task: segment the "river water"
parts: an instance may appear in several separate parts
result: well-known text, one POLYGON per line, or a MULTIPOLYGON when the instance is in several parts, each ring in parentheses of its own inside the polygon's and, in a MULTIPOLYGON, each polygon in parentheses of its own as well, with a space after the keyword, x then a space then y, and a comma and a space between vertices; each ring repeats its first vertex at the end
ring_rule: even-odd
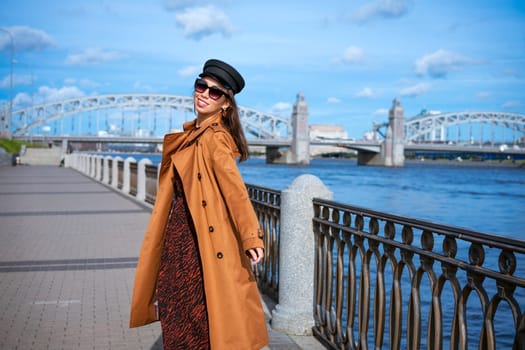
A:
MULTIPOLYGON (((404 167, 384 167, 358 166, 355 160, 315 159, 307 166, 268 164, 262 158, 251 158, 247 161, 239 164, 239 169, 246 183, 278 190, 284 190, 300 175, 307 174, 316 175, 333 194, 335 201, 393 214, 429 221, 451 226, 457 226, 489 234, 493 234, 525 240, 525 168, 508 165, 488 165, 484 163, 432 162, 406 162, 404 167)), ((149 158, 155 164, 160 163, 160 154, 117 154, 123 158, 130 156, 136 159, 149 158)))
POLYGON ((359 166, 352 160, 313 160, 309 166, 275 165, 267 165, 263 159, 252 159, 240 164, 239 168, 246 183, 281 190, 286 189, 296 177, 305 174, 315 175, 333 192, 335 201, 393 214, 471 229, 477 231, 520 239, 525 239, 525 169, 509 166, 460 165, 456 162, 438 163, 427 162, 415 163, 406 163, 404 167, 395 168, 359 166))

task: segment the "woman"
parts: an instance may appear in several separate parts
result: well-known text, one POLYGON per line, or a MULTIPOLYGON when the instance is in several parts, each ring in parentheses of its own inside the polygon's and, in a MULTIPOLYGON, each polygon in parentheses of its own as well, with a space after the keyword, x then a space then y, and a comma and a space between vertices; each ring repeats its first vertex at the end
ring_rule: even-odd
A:
POLYGON ((263 309, 251 265, 260 262, 264 255, 262 233, 235 160, 237 156, 242 161, 248 158, 248 148, 242 129, 234 96, 244 88, 244 80, 237 70, 228 64, 212 58, 205 63, 203 71, 195 82, 194 103, 197 119, 184 124, 184 132, 165 135, 157 196, 141 249, 137 267, 131 307, 130 326, 135 328, 160 319, 165 350, 176 349, 250 350, 263 348, 269 342, 263 309))

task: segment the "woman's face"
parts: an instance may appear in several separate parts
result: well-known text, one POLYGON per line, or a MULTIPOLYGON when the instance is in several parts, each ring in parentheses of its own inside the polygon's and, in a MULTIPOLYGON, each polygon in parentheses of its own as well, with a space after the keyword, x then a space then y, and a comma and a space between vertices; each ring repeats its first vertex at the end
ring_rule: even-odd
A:
MULTIPOLYGON (((230 103, 228 96, 227 90, 221 86, 219 82, 212 78, 208 77, 204 77, 198 80, 195 87, 194 96, 194 102, 195 108, 198 114, 203 115, 210 116, 217 113, 222 109, 226 109, 230 103), (210 98, 210 88, 220 89, 224 94, 216 99, 210 98), (207 88, 203 84, 205 81, 207 88)), ((217 97, 212 91, 212 96, 217 97)))

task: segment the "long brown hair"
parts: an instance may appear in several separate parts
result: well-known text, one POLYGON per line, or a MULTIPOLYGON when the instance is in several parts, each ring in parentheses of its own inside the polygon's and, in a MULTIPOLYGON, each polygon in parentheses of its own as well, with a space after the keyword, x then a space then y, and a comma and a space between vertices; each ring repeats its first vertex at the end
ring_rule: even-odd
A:
POLYGON ((237 103, 236 102, 232 90, 228 89, 228 93, 230 101, 230 107, 224 111, 223 116, 223 121, 226 127, 229 131, 232 136, 240 154, 240 162, 247 160, 249 157, 249 148, 247 142, 240 120, 237 103))

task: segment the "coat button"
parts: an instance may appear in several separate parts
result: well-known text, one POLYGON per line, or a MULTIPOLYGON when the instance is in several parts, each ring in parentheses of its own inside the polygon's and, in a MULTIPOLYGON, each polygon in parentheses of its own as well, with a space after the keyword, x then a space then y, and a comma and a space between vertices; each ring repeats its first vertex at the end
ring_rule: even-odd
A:
POLYGON ((197 175, 198 180, 200 181, 202 176, 201 175, 200 171, 197 175))
POLYGON ((217 253, 217 258, 220 259, 224 258, 223 257, 223 254, 220 252, 217 253))
POLYGON ((206 207, 206 203, 207 204, 205 200, 202 201, 202 206, 205 207, 206 207))
POLYGON ((216 123, 212 123, 212 126, 218 126, 218 123, 214 122, 216 123))
POLYGON ((214 227, 213 226, 209 226, 209 232, 214 232, 214 227))

